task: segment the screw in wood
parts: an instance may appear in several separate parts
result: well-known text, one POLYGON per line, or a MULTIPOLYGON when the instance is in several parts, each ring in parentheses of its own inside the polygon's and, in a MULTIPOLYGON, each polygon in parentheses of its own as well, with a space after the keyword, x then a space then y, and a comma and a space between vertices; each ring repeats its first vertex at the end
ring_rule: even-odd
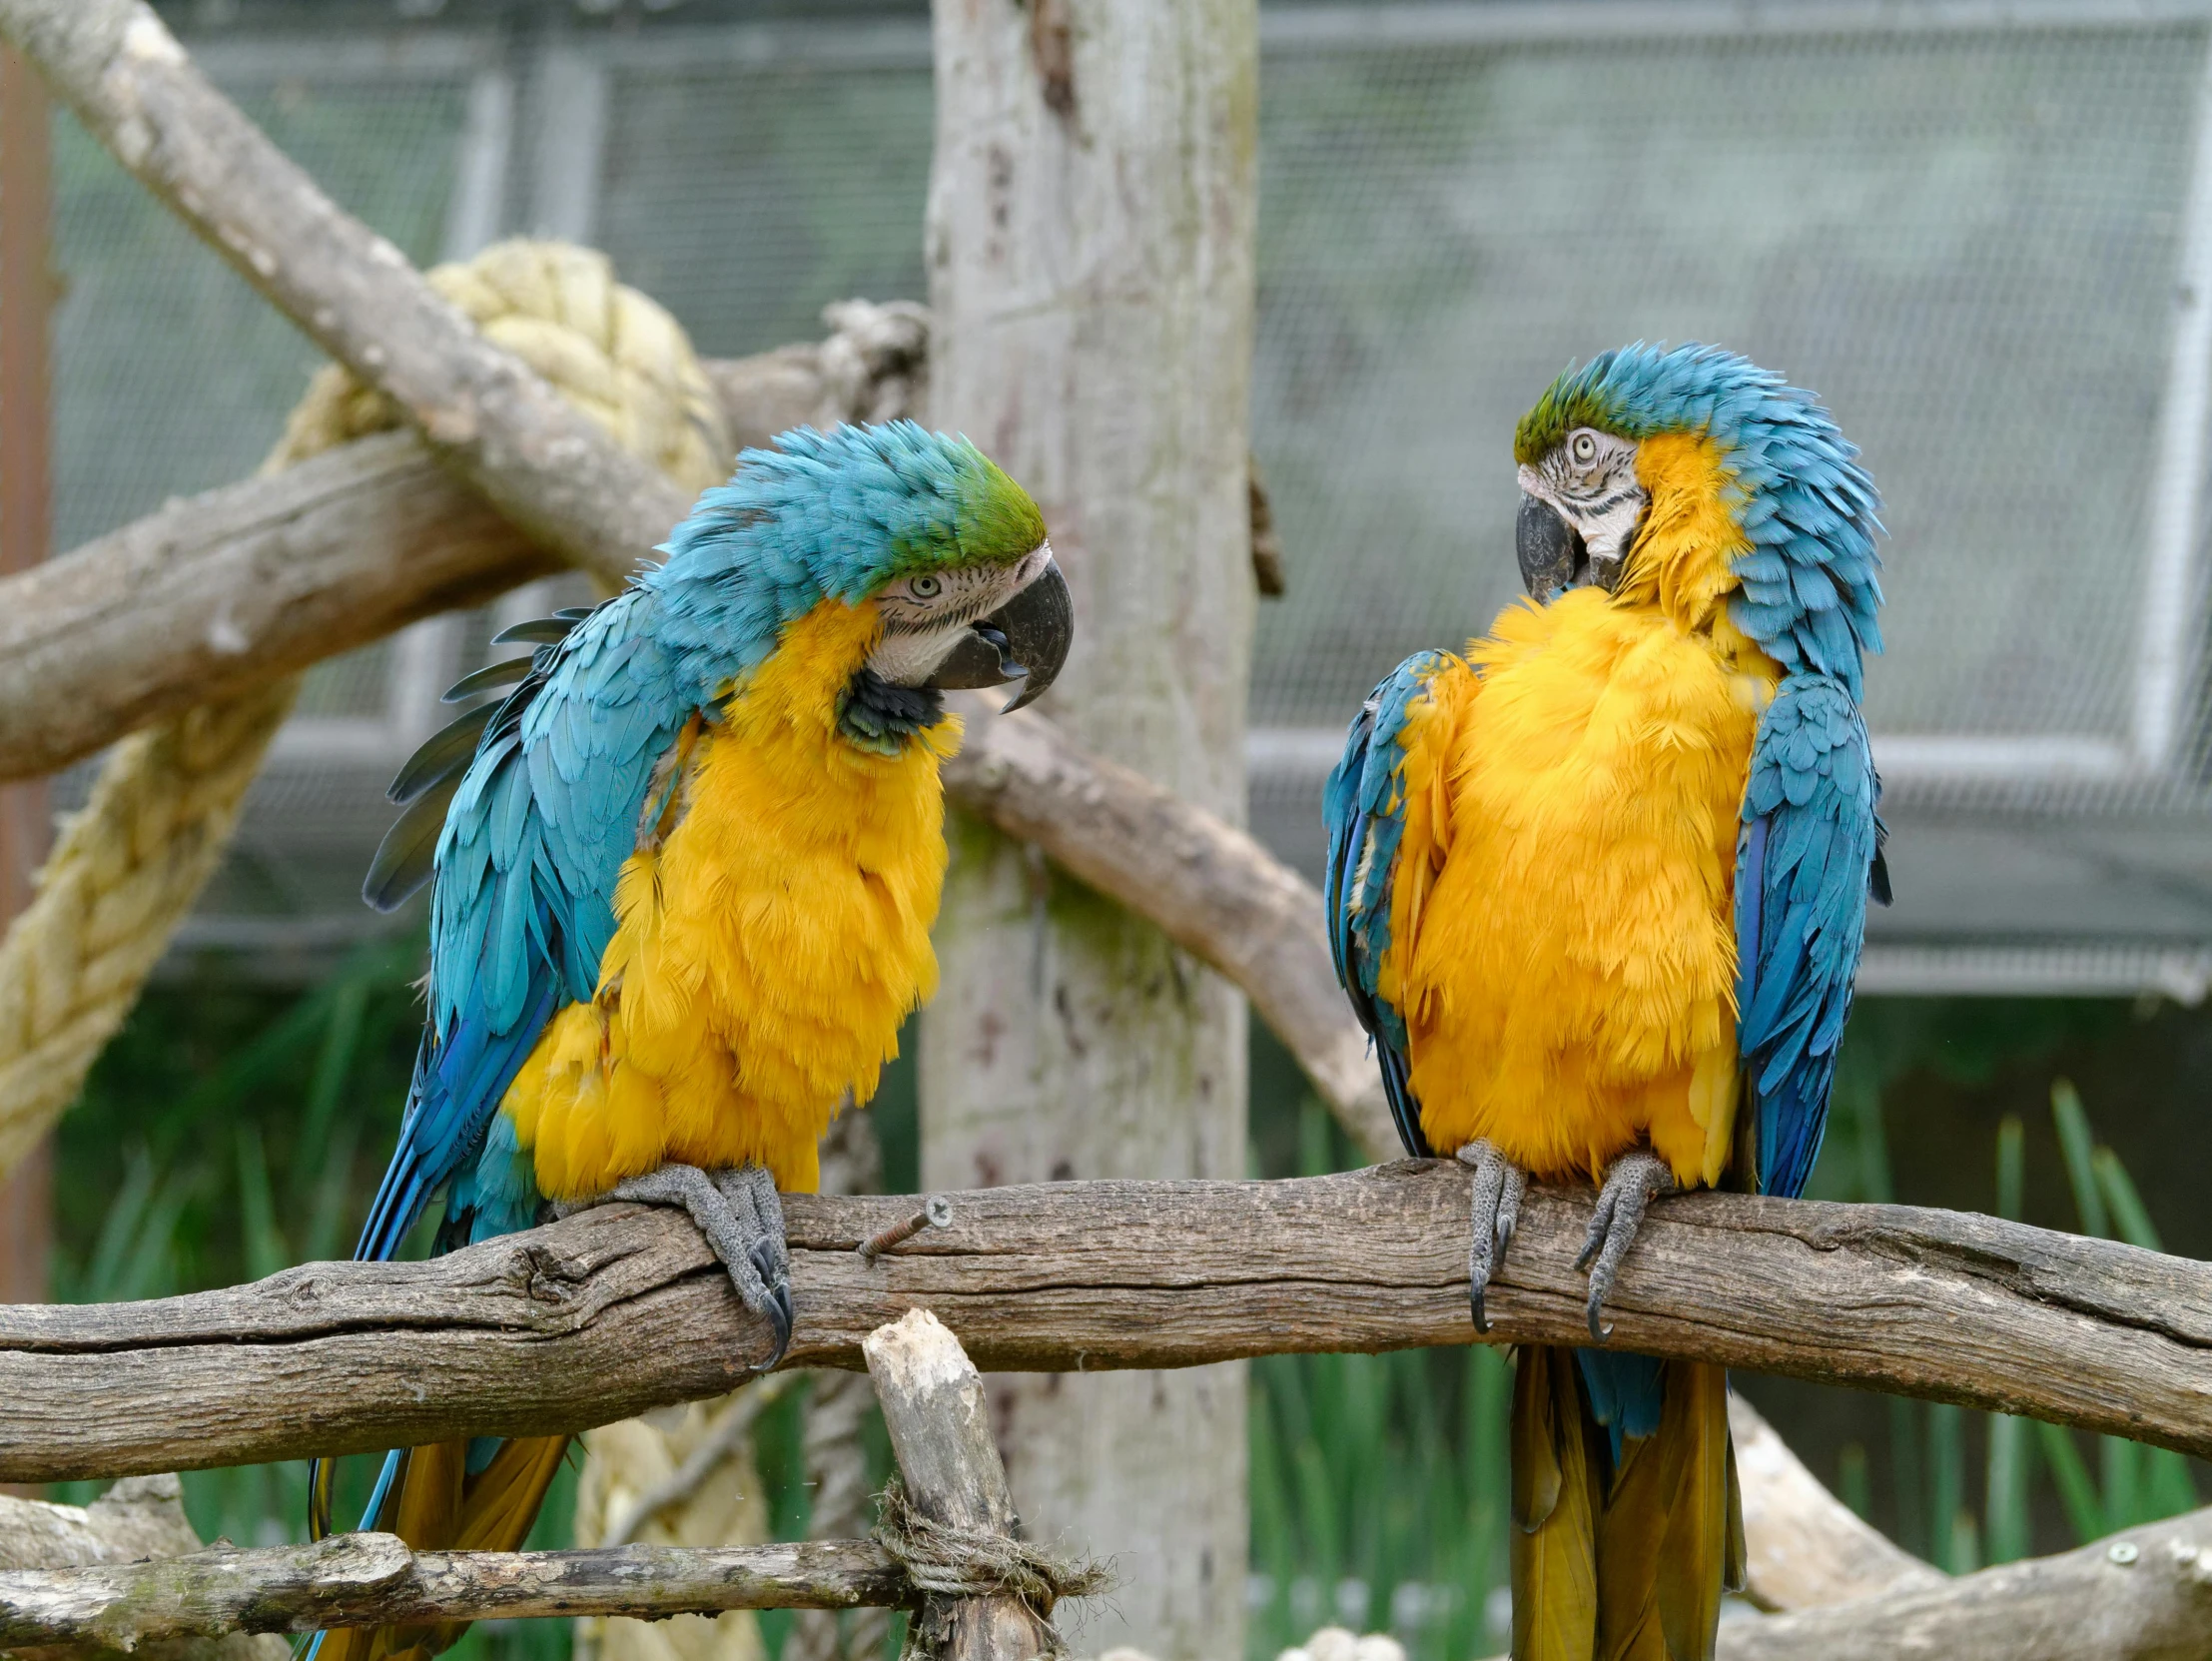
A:
POLYGON ((913 1216, 885 1229, 861 1244, 856 1249, 863 1262, 872 1265, 879 1256, 928 1228, 945 1228, 951 1224, 951 1210, 949 1202, 944 1196, 930 1196, 913 1216))

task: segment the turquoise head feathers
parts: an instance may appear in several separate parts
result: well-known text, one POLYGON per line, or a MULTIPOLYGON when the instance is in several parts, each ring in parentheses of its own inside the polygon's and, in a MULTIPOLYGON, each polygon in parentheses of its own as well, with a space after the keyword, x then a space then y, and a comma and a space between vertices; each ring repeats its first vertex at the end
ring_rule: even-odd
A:
POLYGON ((656 597, 656 632, 715 681, 754 665, 772 649, 783 627, 829 597, 855 604, 891 583, 927 574, 1015 567, 1047 541, 1043 515, 1028 493, 970 441, 900 420, 882 425, 792 429, 776 437, 773 447, 744 450, 729 483, 708 489, 662 547, 666 561, 635 581, 656 597))
POLYGON ((1559 377, 1518 424, 1515 460, 1531 466, 1576 428, 1593 428, 1635 442, 1663 433, 1688 431, 1714 439, 1725 455, 1733 514, 1751 546, 1732 562, 1742 590, 1729 601, 1734 623, 1791 672, 1825 672, 1859 696, 1861 653, 1880 651, 1877 536, 1879 498, 1852 445, 1814 397, 1738 355, 1693 343, 1670 350, 1639 344, 1607 353, 1559 377))

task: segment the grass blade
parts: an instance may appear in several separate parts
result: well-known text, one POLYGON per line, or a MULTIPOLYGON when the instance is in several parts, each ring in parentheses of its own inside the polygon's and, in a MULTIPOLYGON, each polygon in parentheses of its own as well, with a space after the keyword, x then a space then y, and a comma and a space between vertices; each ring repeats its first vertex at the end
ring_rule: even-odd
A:
POLYGON ((2098 1238, 2109 1238, 2110 1230, 2105 1203, 2094 1173, 2092 1133, 2080 1099, 2071 1081, 2056 1079, 2051 1085, 2051 1108, 2054 1123, 2074 1197, 2081 1233, 2098 1238))
POLYGON ((2032 1474, 2032 1444, 2028 1435, 2028 1421, 2008 1415, 1988 1414, 1984 1517, 1987 1561, 1992 1564, 2014 1561, 2030 1555, 2031 1539, 2029 1491, 2032 1474))
POLYGON ((2110 1147, 2098 1147, 2092 1157, 2092 1167, 2099 1190, 2108 1207, 2112 1223, 2120 1239, 2131 1245, 2154 1251, 2163 1251, 2161 1238, 2150 1218, 2137 1190, 2117 1154, 2110 1147))
POLYGON ((2071 1434, 2065 1427, 2038 1421, 2036 1428, 2043 1461, 2051 1474, 2077 1544, 2087 1544, 2110 1531, 2103 1504, 2071 1434))

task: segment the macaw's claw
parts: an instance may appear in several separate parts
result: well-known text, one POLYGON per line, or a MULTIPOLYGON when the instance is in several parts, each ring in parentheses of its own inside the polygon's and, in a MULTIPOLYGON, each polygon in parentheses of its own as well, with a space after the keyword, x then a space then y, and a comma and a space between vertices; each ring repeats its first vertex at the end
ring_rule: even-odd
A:
POLYGON ((772 1175, 756 1165, 710 1172, 671 1162, 650 1173, 625 1180, 593 1202, 555 1208, 562 1217, 592 1205, 623 1201, 684 1209, 724 1266, 742 1303, 772 1326, 775 1341, 770 1355, 754 1369, 768 1372, 782 1360, 792 1336, 793 1318, 785 1222, 772 1175))
POLYGON ((1478 1334, 1490 1331, 1483 1302, 1487 1286, 1500 1263, 1514 1232, 1526 1185, 1526 1175, 1486 1140, 1479 1139, 1458 1150, 1457 1158, 1476 1172, 1472 1195, 1472 1238, 1469 1261, 1469 1286, 1472 1321, 1478 1334))
POLYGON ((1588 1322, 1593 1339, 1602 1342, 1610 1337, 1612 1328, 1602 1323, 1602 1307, 1612 1290, 1620 1268, 1637 1236, 1652 1197, 1674 1191, 1678 1187, 1670 1165, 1648 1150, 1638 1150, 1616 1160, 1608 1169, 1576 1267, 1589 1269, 1588 1322))

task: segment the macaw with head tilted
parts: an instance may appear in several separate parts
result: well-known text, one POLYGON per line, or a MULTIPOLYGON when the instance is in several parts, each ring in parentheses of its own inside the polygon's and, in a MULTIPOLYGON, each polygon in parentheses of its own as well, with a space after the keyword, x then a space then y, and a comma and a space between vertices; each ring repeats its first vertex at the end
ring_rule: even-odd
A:
MULTIPOLYGON (((932 929, 946 863, 940 765, 959 740, 942 689, 1021 682, 1015 704, 1038 696, 1063 666, 1072 630, 1068 595, 1034 500, 973 445, 907 422, 791 432, 742 456, 728 484, 707 491, 650 568, 605 604, 505 631, 535 651, 465 678, 448 698, 515 684, 429 740, 392 786, 406 810, 380 849, 365 890, 371 905, 394 907, 433 875, 427 1019, 395 1153, 369 1215, 356 1256, 390 1258, 434 1196, 443 1195, 438 1250, 533 1227, 542 1214, 612 1197, 683 1206, 699 1225, 781 1356, 792 1321, 779 1190, 812 1191, 820 1137, 839 1108, 871 1097, 905 1018, 935 989, 932 929)), ((530 1527, 568 1438, 456 1441, 388 1455, 364 1520, 424 1548, 514 1549, 530 1527)), ((434 1655, 462 1627, 361 1629, 325 1636, 324 1661, 434 1655)), ((329 1465, 317 1469, 315 1529, 329 1528, 329 1465)))
MULTIPOLYGON (((1390 1108, 1409 1154, 1455 1156, 1473 1169, 1472 1317, 1484 1331, 1483 1289, 1508 1246, 1526 1179, 1601 1185, 1585 1251, 1593 1345, 1605 1344, 1602 1308, 1653 1194, 1722 1184, 1795 1197, 1817 1157, 1870 897, 1887 901, 1874 772, 1859 707, 1862 653, 1878 650, 1877 497, 1851 446, 1810 395, 1722 350, 1637 346, 1606 354, 1558 379, 1518 425, 1518 553, 1527 590, 1462 657, 1434 650, 1406 660, 1364 704, 1326 789, 1328 923, 1338 975, 1376 1046, 1390 1108)), ((1712 1655, 1723 1584, 1741 1579, 1742 1537, 1721 1367, 1621 1353, 1523 1347, 1517 1362, 1512 1431, 1514 1655, 1524 1661, 1691 1661, 1712 1655)))

